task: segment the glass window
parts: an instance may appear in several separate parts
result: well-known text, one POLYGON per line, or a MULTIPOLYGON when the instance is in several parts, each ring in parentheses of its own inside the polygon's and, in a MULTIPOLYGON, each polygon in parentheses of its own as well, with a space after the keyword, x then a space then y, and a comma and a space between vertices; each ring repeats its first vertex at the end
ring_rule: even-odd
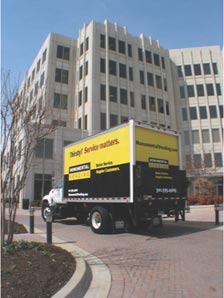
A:
POLYGON ((113 114, 110 114, 110 127, 116 126, 118 123, 118 116, 113 114))
POLYGON ((222 95, 221 88, 220 84, 218 82, 216 85, 216 91, 218 96, 221 96, 222 95))
POLYGON ((46 61, 47 49, 45 49, 42 55, 42 64, 46 61))
POLYGON ((138 48, 138 59, 141 61, 143 61, 143 50, 140 48, 138 48))
POLYGON ((170 114, 169 109, 169 103, 170 102, 166 101, 166 115, 169 115, 170 114))
POLYGON ((165 77, 163 81, 164 81, 164 91, 168 91, 167 84, 167 79, 165 77))
POLYGON ((190 144, 189 131, 184 131, 184 143, 185 145, 189 145, 190 144))
POLYGON ((89 48, 89 40, 88 36, 85 40, 85 50, 87 51, 89 48))
POLYGON ((210 143, 210 138, 209 129, 202 129, 202 139, 203 143, 210 143))
POLYGON ((82 127, 82 120, 81 116, 78 120, 78 128, 81 129, 82 127))
POLYGON ((204 156, 204 164, 206 168, 212 167, 212 157, 211 153, 205 153, 204 156))
POLYGON ((208 118, 207 115, 207 107, 205 106, 200 106, 199 109, 200 115, 200 119, 207 119, 208 118))
POLYGON ((141 105, 142 109, 144 109, 145 111, 146 107, 146 96, 145 95, 141 95, 141 105))
POLYGON ((82 64, 79 68, 79 80, 81 80, 83 76, 83 68, 82 64))
POLYGON ((158 99, 157 103, 158 101, 158 112, 160 113, 164 113, 164 109, 163 100, 159 98, 158 99))
POLYGON ((156 87, 160 89, 162 89, 162 81, 161 76, 156 75, 156 87))
POLYGON ((45 72, 44 71, 41 75, 40 82, 40 87, 42 87, 44 83, 45 76, 45 72))
POLYGON ((153 74, 149 72, 147 72, 147 82, 149 86, 154 86, 154 81, 153 74))
POLYGON ((83 50, 83 43, 81 43, 80 46, 80 56, 82 56, 84 51, 83 50))
POLYGON ((199 64, 194 64, 194 72, 195 76, 200 75, 201 75, 201 65, 199 64))
POLYGON ((153 58, 154 56, 154 63, 156 66, 160 66, 160 60, 159 55, 154 53, 153 58))
POLYGON ((111 86, 109 88, 109 93, 110 101, 113 102, 117 102, 117 87, 111 86))
POLYGON ((199 130, 192 130, 192 138, 193 144, 199 144, 200 143, 199 134, 199 130))
POLYGON ((41 140, 40 141, 37 145, 35 149, 35 154, 36 158, 41 158, 52 159, 53 157, 53 141, 54 140, 45 138, 41 140))
POLYGON ((214 158, 215 156, 215 166, 218 167, 222 167, 223 162, 222 161, 222 153, 215 153, 214 158))
POLYGON ((127 90, 126 89, 122 89, 121 87, 120 92, 120 103, 122 104, 126 104, 127 106, 128 101, 127 94, 127 90))
POLYGON ((144 71, 141 71, 140 69, 140 83, 143 84, 144 84, 144 71))
POLYGON ((182 108, 182 117, 183 121, 187 121, 188 119, 187 108, 182 108))
POLYGON ((185 90, 184 86, 180 86, 179 90, 180 88, 180 98, 185 98, 185 90))
POLYGON ((162 68, 165 69, 165 58, 163 57, 161 57, 162 64, 162 68))
POLYGON ((134 107, 135 105, 134 96, 134 92, 131 91, 130 94, 130 103, 131 107, 134 107))
POLYGON ((60 69, 56 68, 55 77, 55 81, 58 82, 66 84, 68 84, 68 77, 69 75, 68 70, 60 69))
POLYGON ((115 51, 116 51, 116 39, 112 37, 109 37, 109 49, 115 51))
POLYGON ((133 81, 133 68, 131 67, 129 67, 129 80, 132 81, 133 81))
POLYGON ((191 65, 184 65, 185 76, 192 76, 192 74, 191 65))
POLYGON ((70 48, 59 45, 57 47, 57 58, 63 59, 65 60, 69 60, 70 50, 70 48))
POLYGON ((65 109, 67 109, 67 95, 65 94, 54 93, 54 102, 53 104, 54 108, 65 109))
POLYGON ((203 66, 204 74, 206 75, 211 74, 210 64, 208 63, 204 63, 203 66))
POLYGON ((83 90, 79 91, 78 102, 78 106, 81 106, 82 104, 82 91, 83 90))
POLYGON ((149 105, 150 111, 154 111, 155 113, 156 109, 156 104, 155 97, 149 96, 149 105))
POLYGON ((217 63, 212 63, 213 72, 215 75, 218 74, 218 70, 217 63))
POLYGON ((119 63, 119 74, 121 78, 126 78, 127 77, 126 70, 126 65, 124 64, 119 63))
POLYGON ((130 91, 130 101, 131 107, 134 107, 135 105, 135 97, 134 92, 130 91))
POLYGON ((197 111, 196 107, 190 107, 190 119, 192 120, 196 120, 198 118, 197 115, 197 111))
POLYGON ((125 54, 126 50, 125 52, 125 42, 120 40, 119 41, 119 53, 125 54))
POLYGON ((117 75, 116 62, 111 60, 109 60, 109 74, 117 76, 115 75, 117 75))
POLYGON ((40 61, 41 63, 40 58, 37 63, 37 73, 40 69, 40 61))
POLYGON ((183 75, 182 67, 180 64, 178 67, 177 65, 178 77, 181 77, 182 79, 183 75))
POLYGON ((100 61, 100 71, 101 73, 105 73, 106 66, 105 65, 105 59, 101 58, 100 61))
POLYGON ((214 95, 214 91, 213 84, 206 84, 207 95, 209 96, 213 96, 214 95))
POLYGON ((86 61, 85 64, 85 76, 88 75, 88 61, 86 61))
POLYGON ((85 88, 84 95, 85 93, 84 99, 86 103, 88 100, 88 87, 85 87, 85 88))
POLYGON ((196 86, 197 90, 197 96, 200 97, 205 95, 204 92, 204 88, 203 84, 200 84, 196 86))
POLYGON ((187 91, 188 97, 194 97, 195 96, 194 87, 193 85, 188 85, 187 87, 187 91))
POLYGON ((194 154, 193 159, 194 157, 194 167, 197 168, 201 168, 202 167, 202 163, 201 156, 200 154, 194 154))
POLYGON ((100 35, 100 46, 101 48, 105 48, 105 35, 101 34, 100 35))
POLYGON ((145 52, 146 60, 147 63, 152 63, 152 56, 150 51, 146 50, 145 52))
POLYGON ((87 130, 88 126, 88 117, 86 114, 84 117, 84 129, 87 130))
POLYGON ((101 100, 105 101, 106 99, 106 85, 102 84, 100 86, 100 100, 101 100))
POLYGON ((132 45, 130 44, 128 44, 128 56, 131 57, 132 57, 132 45))
POLYGON ((223 118, 223 105, 220 105, 219 108, 220 114, 220 118, 223 118))
POLYGON ((106 114, 105 113, 101 113, 100 116, 100 126, 101 130, 105 130, 106 128, 106 114))
POLYGON ((35 200, 40 200, 42 199, 44 195, 48 194, 52 188, 52 175, 48 174, 35 174, 34 177, 34 186, 35 200))
POLYGON ((217 109, 215 105, 211 106, 209 106, 210 118, 217 118, 217 109))
POLYGON ((217 129, 212 129, 212 131, 213 143, 219 143, 220 141, 220 135, 218 127, 217 129))

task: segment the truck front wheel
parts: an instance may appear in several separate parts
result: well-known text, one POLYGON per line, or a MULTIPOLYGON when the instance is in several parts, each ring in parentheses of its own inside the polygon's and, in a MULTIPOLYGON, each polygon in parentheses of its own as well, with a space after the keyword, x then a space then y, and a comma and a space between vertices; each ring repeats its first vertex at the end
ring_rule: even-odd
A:
POLYGON ((93 232, 99 234, 108 233, 110 229, 111 223, 110 215, 106 209, 102 207, 96 207, 92 209, 90 216, 90 220, 91 228, 93 232))
POLYGON ((51 212, 51 210, 49 204, 47 202, 43 202, 42 207, 41 213, 42 215, 43 220, 46 221, 46 214, 47 212, 51 212))

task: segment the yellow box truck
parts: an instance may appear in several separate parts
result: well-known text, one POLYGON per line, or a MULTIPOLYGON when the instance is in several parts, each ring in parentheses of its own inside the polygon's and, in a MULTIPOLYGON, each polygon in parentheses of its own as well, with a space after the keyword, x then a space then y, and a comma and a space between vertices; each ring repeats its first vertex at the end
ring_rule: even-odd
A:
POLYGON ((64 181, 63 190, 53 190, 43 198, 43 218, 46 210, 52 208, 54 215, 63 218, 73 216, 82 221, 89 217, 92 230, 96 233, 105 233, 120 228, 135 227, 147 222, 155 224, 161 224, 161 215, 173 213, 176 221, 181 217, 184 221, 185 216, 186 182, 186 174, 181 168, 181 162, 180 139, 178 133, 161 128, 155 128, 134 122, 134 119, 129 122, 69 145, 64 150, 64 181))

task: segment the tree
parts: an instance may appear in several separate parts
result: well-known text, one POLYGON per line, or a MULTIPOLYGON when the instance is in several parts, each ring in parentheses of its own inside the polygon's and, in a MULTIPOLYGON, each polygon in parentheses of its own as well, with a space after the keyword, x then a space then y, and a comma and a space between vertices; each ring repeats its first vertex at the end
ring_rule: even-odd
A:
POLYGON ((6 228, 5 224, 6 214, 6 204, 8 209, 8 220, 7 243, 11 243, 13 239, 15 217, 21 191, 24 187, 31 163, 35 148, 38 142, 53 131, 54 127, 47 122, 49 110, 45 104, 46 90, 42 87, 42 101, 36 101, 38 99, 28 100, 25 88, 19 93, 18 90, 18 84, 12 83, 9 72, 2 74, 1 103, 1 187, 2 198, 1 211, 2 220, 1 231, 1 244, 5 245, 5 238, 6 228))
POLYGON ((204 177, 198 177, 193 180, 194 191, 196 196, 209 196, 214 195, 214 185, 208 178, 204 177))

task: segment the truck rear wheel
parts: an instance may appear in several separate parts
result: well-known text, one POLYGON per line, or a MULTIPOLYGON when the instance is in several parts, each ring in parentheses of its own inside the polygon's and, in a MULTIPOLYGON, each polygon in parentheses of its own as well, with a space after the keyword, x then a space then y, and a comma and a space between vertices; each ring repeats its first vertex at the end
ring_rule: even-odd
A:
POLYGON ((108 233, 110 229, 111 221, 110 216, 108 212, 105 208, 99 206, 92 209, 90 216, 90 220, 91 228, 93 232, 99 234, 108 233))

